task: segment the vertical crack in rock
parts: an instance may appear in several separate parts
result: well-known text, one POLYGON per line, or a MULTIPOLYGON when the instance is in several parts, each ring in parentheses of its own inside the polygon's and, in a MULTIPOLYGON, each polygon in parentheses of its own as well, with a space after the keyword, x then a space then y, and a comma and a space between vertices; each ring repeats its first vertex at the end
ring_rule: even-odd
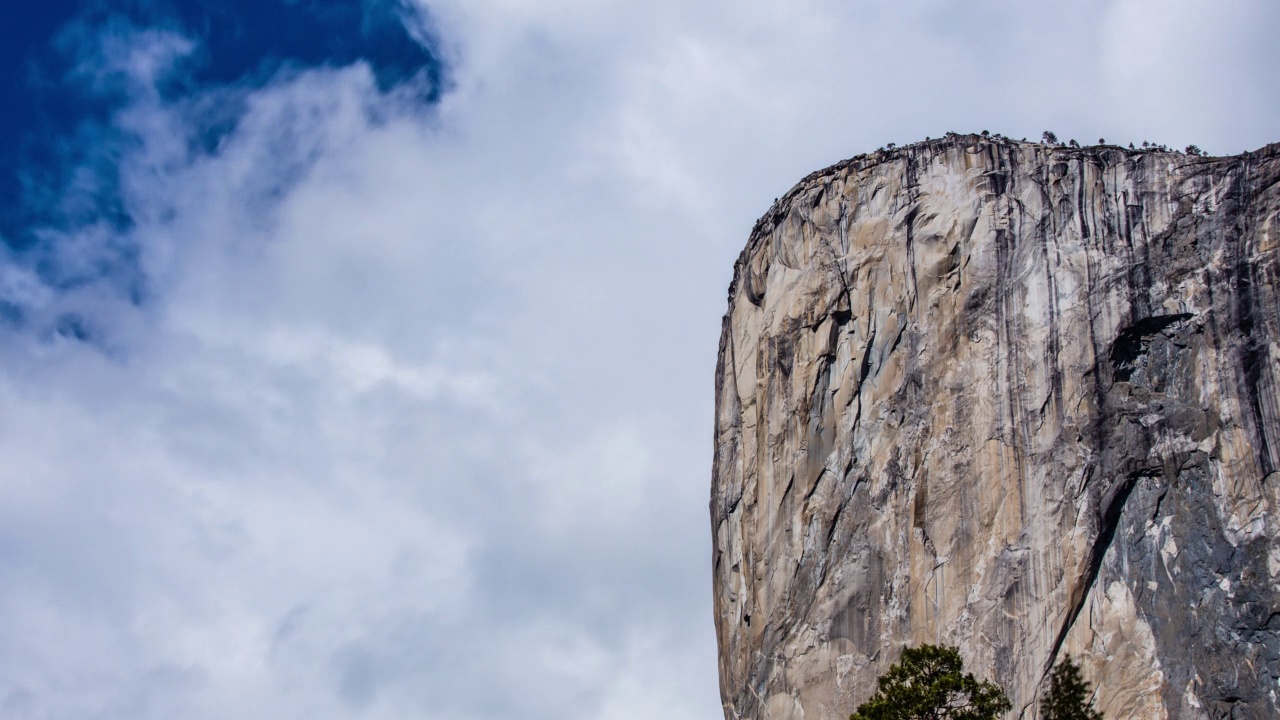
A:
POLYGON ((975 673, 1000 680, 1024 715, 1034 719, 1047 670, 1070 653, 1097 682, 1097 707, 1110 718, 1280 717, 1280 474, 1280 145, 1229 159, 1114 147, 1068 148, 965 135, 949 137, 853 158, 805 177, 756 223, 734 270, 719 348, 711 503, 715 616, 724 711, 731 720, 842 720, 874 691, 876 679, 909 643, 956 644, 975 673))
POLYGON ((1112 544, 1128 499, 1137 482, 1145 474, 1134 472, 1119 482, 1102 504, 1099 514, 1097 535, 1089 550, 1082 575, 1076 580, 1068 597, 1066 615, 1056 636, 1045 663, 1042 677, 1047 677, 1053 666, 1057 661, 1062 647, 1097 579, 1105 556, 1112 544))

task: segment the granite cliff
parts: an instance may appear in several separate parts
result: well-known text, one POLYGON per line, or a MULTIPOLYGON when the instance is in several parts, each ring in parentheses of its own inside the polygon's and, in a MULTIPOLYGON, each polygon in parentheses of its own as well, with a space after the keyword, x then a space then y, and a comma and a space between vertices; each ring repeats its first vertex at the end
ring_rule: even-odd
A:
POLYGON ((1215 158, 1105 146, 1072 148, 973 136, 951 136, 848 160, 806 177, 760 219, 735 267, 716 371, 715 451, 711 503, 715 600, 722 696, 727 719, 845 720, 907 643, 958 645, 970 670, 1004 685, 1015 705, 1011 715, 1034 719, 1047 668, 1065 653, 1080 661, 1107 718, 1280 718, 1280 356, 1280 144, 1235 157, 1215 158))

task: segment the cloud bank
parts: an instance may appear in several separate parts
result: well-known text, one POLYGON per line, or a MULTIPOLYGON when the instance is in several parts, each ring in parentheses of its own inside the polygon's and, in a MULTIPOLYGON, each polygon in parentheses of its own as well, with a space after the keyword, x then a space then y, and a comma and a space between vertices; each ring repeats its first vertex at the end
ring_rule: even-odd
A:
POLYGON ((97 136, 112 169, 114 211, 85 200, 103 179, 98 167, 68 167, 76 183, 46 208, 34 250, 8 252, 0 267, 0 304, 5 316, 0 374, 0 716, 19 718, 708 718, 720 715, 711 616, 707 498, 711 449, 711 378, 730 269, 756 216, 805 173, 849 155, 952 130, 1188 144, 1227 154, 1276 140, 1280 53, 1262 32, 1280 20, 1275 4, 1097 0, 1051 10, 1023 3, 672 2, 427 0, 407 15, 448 66, 449 86, 431 103, 416 79, 389 85, 365 62, 287 68, 262 82, 209 84, 177 97, 159 91, 201 47, 201 36, 163 28, 102 28, 83 37, 83 83, 109 83, 122 98, 97 136))

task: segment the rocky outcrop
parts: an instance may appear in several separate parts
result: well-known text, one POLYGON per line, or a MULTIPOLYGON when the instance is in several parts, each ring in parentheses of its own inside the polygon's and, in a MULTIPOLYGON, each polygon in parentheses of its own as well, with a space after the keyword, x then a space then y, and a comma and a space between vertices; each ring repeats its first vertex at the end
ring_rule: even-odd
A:
POLYGON ((942 642, 959 646, 969 668, 1007 688, 1017 716, 1033 718, 1047 668, 1067 652, 1080 660, 1107 718, 1280 718, 1280 297, 1277 293, 1280 191, 1280 144, 1237 157, 1213 158, 1104 146, 1076 149, 970 136, 952 136, 843 162, 803 179, 758 222, 736 266, 720 343, 712 498, 716 622, 726 718, 845 720, 907 643, 942 642))

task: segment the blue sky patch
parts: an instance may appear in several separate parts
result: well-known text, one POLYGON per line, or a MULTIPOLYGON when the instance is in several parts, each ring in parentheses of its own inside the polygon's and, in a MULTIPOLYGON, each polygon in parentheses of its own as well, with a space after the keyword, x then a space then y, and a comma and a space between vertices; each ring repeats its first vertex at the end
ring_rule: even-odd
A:
MULTIPOLYGON (((443 82, 443 66, 413 22, 405 21, 411 11, 399 0, 128 0, 109 2, 46 0, 40 3, 19 3, 6 11, 6 22, 0 25, 0 91, 6 111, 0 115, 0 130, 7 142, 0 144, 0 235, 10 250, 23 253, 41 244, 38 229, 102 221, 119 229, 129 226, 129 216, 120 199, 115 165, 129 140, 112 131, 109 118, 125 99, 109 87, 91 87, 73 72, 89 45, 101 35, 126 30, 164 30, 193 40, 194 50, 177 73, 166 76, 159 90, 164 100, 177 100, 214 87, 259 87, 284 68, 340 67, 359 61, 367 62, 382 90, 425 76, 421 100, 429 104, 438 98, 443 82)), ((192 139, 207 150, 236 125, 237 113, 233 106, 211 115, 201 137, 192 139)))

